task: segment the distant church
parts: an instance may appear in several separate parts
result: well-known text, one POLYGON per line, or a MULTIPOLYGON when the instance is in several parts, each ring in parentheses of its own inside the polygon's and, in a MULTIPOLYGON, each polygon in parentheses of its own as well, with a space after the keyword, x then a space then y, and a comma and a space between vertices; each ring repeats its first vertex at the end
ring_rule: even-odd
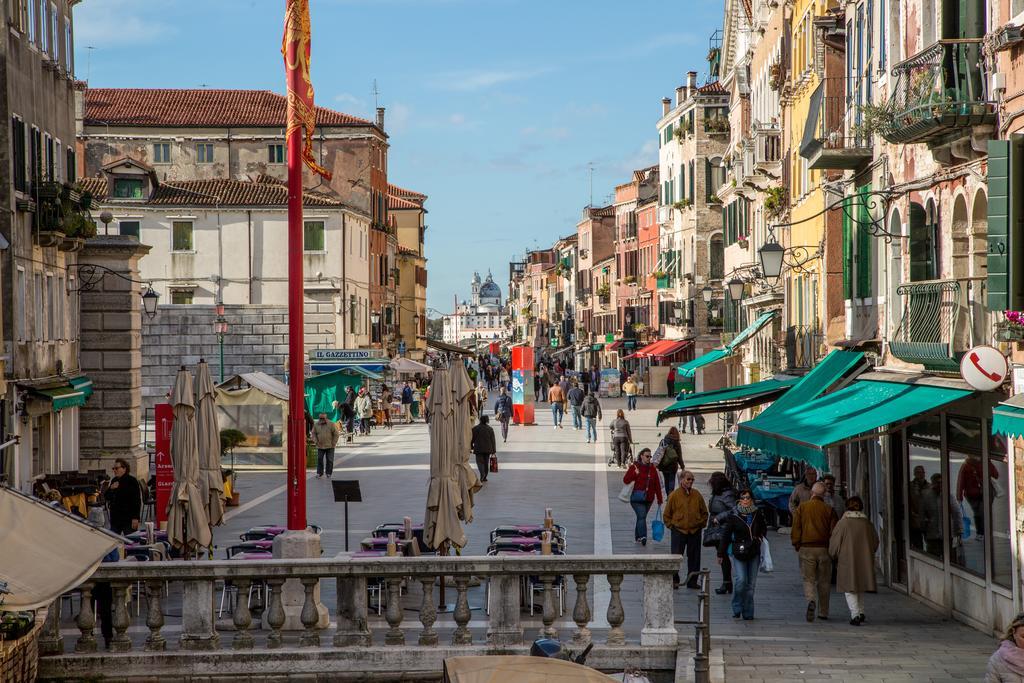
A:
POLYGON ((501 288, 494 282, 490 271, 483 283, 478 272, 474 272, 471 284, 471 294, 470 301, 457 304, 455 312, 444 317, 443 341, 450 343, 471 348, 475 342, 482 344, 488 342, 501 340, 506 336, 505 317, 503 312, 501 288))

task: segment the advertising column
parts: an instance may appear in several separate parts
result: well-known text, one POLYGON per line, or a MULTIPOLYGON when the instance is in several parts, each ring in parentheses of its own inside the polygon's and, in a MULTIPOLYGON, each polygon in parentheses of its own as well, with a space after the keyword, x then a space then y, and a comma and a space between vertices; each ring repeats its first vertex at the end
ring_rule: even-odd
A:
POLYGON ((533 347, 517 346, 512 348, 512 389, 513 411, 513 424, 534 425, 534 352, 533 347))

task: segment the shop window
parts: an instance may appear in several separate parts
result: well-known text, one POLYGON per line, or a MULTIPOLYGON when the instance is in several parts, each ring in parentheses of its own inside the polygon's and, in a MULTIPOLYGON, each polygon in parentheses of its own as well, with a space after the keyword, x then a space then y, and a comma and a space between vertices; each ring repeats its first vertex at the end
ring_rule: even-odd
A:
POLYGON ((983 576, 985 572, 984 541, 987 517, 984 501, 984 491, 988 481, 983 464, 982 451, 982 433, 980 420, 960 417, 949 417, 947 423, 949 489, 951 496, 950 505, 955 507, 950 513, 951 522, 950 543, 952 564, 983 576))
POLYGON ((1009 471, 1007 455, 1007 444, 1004 437, 996 435, 991 438, 989 449, 990 479, 989 531, 991 538, 991 552, 992 582, 1010 589, 1011 586, 1011 570, 1012 562, 1010 512, 1012 500, 1009 494, 1009 471))
POLYGON ((942 490, 941 460, 938 429, 928 424, 932 420, 927 420, 908 429, 908 456, 910 477, 908 483, 909 531, 910 548, 926 553, 941 559, 943 555, 942 490))

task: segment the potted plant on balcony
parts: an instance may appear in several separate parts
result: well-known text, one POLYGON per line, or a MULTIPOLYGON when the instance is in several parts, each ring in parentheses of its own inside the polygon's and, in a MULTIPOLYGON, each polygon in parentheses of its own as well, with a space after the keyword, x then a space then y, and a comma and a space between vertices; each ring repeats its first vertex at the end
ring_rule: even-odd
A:
POLYGON ((787 199, 787 192, 785 187, 780 185, 769 187, 765 192, 764 209, 769 217, 775 217, 781 214, 785 210, 787 199))
POLYGON ((637 280, 636 276, 634 275, 627 275, 623 280, 624 284, 631 285, 636 284, 637 280))
POLYGON ((683 199, 673 203, 673 208, 680 211, 687 208, 691 207, 693 203, 691 199, 683 199))
POLYGON ((998 322, 996 326, 994 336, 997 341, 1024 341, 1024 312, 1008 310, 1004 312, 1005 320, 998 322))

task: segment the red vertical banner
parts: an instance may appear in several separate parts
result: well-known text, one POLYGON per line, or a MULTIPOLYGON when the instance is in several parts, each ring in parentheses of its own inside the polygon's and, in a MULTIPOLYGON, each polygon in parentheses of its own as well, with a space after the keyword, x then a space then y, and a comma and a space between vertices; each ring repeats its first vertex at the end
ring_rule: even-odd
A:
POLYGON ((174 418, 171 404, 162 403, 155 406, 154 412, 156 424, 155 429, 155 467, 156 489, 155 512, 158 527, 163 528, 166 524, 168 512, 168 506, 173 486, 174 474, 170 454, 171 432, 174 418))
POLYGON ((535 424, 534 415, 534 351, 532 347, 517 346, 512 348, 512 384, 513 420, 514 424, 530 425, 535 424))

